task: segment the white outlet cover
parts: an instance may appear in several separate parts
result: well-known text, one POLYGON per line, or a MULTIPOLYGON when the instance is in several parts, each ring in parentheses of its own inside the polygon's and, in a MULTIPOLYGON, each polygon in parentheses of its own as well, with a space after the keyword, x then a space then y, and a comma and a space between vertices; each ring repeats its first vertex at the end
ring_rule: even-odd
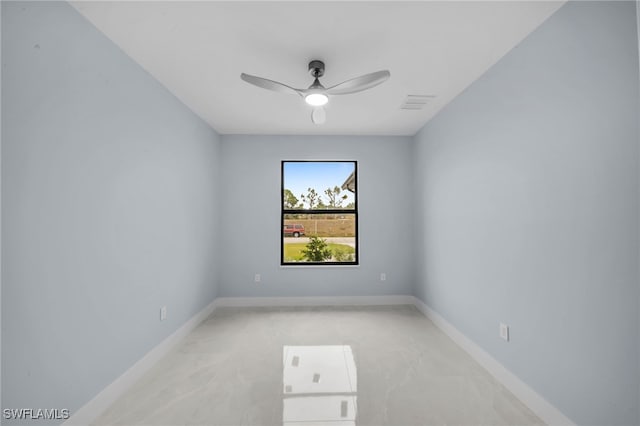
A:
POLYGON ((160 319, 161 321, 166 320, 167 316, 167 308, 168 307, 164 306, 160 308, 160 319))
POLYGON ((506 324, 500 323, 499 333, 501 338, 506 341, 509 341, 509 328, 506 324))

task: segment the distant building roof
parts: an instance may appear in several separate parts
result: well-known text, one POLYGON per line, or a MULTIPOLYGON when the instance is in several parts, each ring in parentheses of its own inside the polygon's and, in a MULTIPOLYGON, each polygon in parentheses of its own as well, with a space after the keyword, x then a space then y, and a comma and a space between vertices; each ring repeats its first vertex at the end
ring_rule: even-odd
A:
POLYGON ((348 190, 353 193, 355 193, 356 189, 356 185, 355 172, 354 170, 349 176, 342 185, 341 189, 345 189, 348 190))

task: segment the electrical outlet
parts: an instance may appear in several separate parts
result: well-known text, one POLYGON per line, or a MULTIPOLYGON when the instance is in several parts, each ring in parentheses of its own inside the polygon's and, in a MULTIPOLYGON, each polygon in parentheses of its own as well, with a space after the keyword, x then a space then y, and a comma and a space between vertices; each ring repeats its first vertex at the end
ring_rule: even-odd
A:
POLYGON ((509 328, 506 324, 500 323, 499 330, 499 334, 502 339, 506 341, 509 341, 509 328))
POLYGON ((162 321, 166 320, 167 316, 167 308, 166 306, 162 306, 160 309, 160 320, 162 321))
POLYGON ((386 272, 385 274, 384 272, 380 274, 380 281, 386 281, 386 272))
POLYGON ((255 282, 257 283, 261 282, 261 275, 259 274, 255 274, 254 279, 255 282))

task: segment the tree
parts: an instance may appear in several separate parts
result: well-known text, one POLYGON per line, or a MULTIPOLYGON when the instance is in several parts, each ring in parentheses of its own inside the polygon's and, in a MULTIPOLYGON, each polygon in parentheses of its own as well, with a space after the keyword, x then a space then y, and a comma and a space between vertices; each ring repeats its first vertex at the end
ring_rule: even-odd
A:
POLYGON ((316 236, 311 236, 309 242, 306 246, 306 249, 302 250, 303 257, 309 261, 314 262, 321 262, 330 259, 332 255, 332 253, 328 246, 325 240, 320 238, 316 236))
POLYGON ((283 194, 283 200, 284 208, 287 209, 295 209, 297 206, 299 201, 297 197, 288 189, 284 189, 283 194))
POLYGON ((314 209, 317 205, 319 200, 319 196, 315 190, 311 188, 308 188, 306 196, 305 194, 301 194, 301 198, 303 202, 307 204, 307 208, 311 210, 312 209, 314 209))
POLYGON ((342 202, 347 199, 348 195, 339 196, 342 191, 337 185, 332 189, 328 188, 323 192, 327 197, 329 201, 328 208, 341 208, 342 202))

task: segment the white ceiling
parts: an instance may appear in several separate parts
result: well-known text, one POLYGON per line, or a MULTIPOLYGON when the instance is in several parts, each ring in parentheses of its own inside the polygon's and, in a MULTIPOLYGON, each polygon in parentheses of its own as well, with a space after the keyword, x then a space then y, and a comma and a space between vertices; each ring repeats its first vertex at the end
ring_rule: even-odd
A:
POLYGON ((526 1, 415 1, 411 2, 383 1, 368 2, 326 1, 249 2, 243 1, 160 1, 96 2, 76 1, 73 6, 175 95, 221 134, 288 134, 413 135, 432 117, 561 6, 564 2, 526 1), (327 122, 319 126, 311 123, 309 108, 300 97, 268 91, 248 84, 239 78, 242 72, 278 81, 297 88, 307 88, 312 82, 306 65, 313 59, 324 60, 327 70, 321 82, 327 87, 357 76, 386 68, 392 75, 384 84, 357 94, 334 96, 326 107, 327 122), (399 109, 409 94, 434 95, 425 108, 417 111, 399 109))

